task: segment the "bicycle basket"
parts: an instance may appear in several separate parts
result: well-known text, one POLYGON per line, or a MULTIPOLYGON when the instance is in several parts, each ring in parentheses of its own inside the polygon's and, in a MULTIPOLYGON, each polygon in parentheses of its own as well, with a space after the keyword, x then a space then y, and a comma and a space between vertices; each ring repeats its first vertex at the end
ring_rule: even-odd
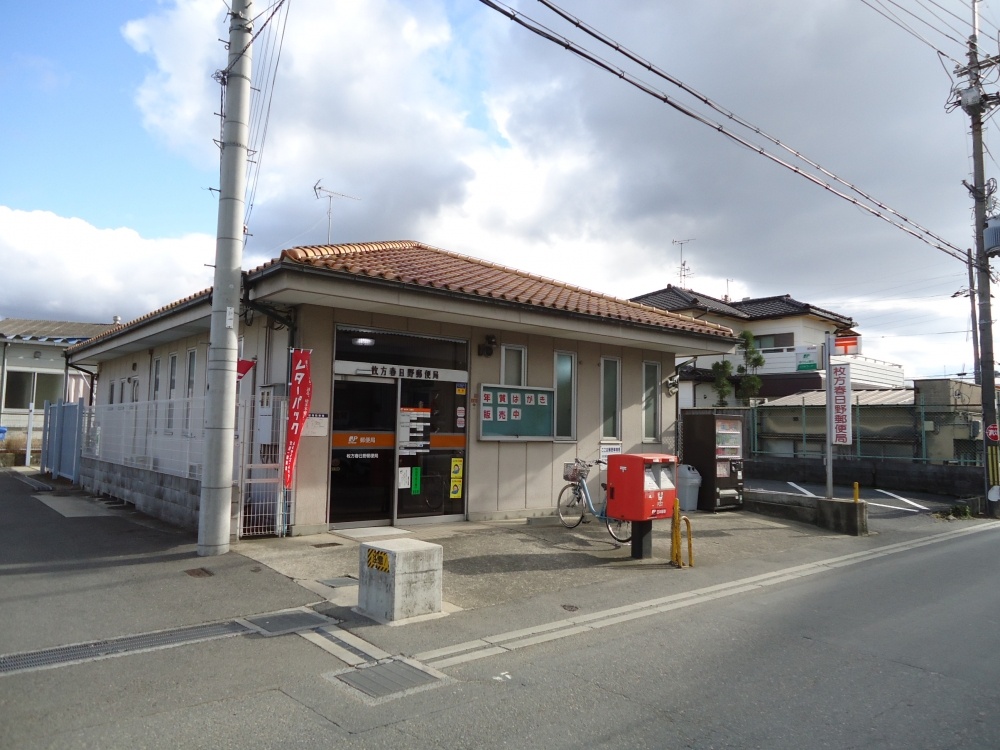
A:
POLYGON ((586 465, 573 462, 564 463, 563 477, 566 481, 573 482, 577 482, 586 478, 589 473, 589 469, 586 465))

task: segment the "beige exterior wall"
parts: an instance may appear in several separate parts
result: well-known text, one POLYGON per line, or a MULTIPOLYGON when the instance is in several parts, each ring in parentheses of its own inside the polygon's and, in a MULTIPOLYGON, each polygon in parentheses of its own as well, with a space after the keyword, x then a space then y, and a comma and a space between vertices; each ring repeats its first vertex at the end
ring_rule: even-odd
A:
MULTIPOLYGON (((605 443, 627 452, 664 453, 673 445, 675 402, 663 392, 662 381, 673 372, 674 355, 560 338, 371 313, 306 305, 297 309, 295 346, 312 350, 312 412, 332 414, 334 340, 337 326, 346 324, 466 340, 469 345, 469 355, 466 484, 467 518, 475 520, 511 518, 552 514, 562 485, 562 464, 577 456, 590 460, 600 457, 600 377, 602 356, 621 360, 621 440, 605 443), (572 352, 577 356, 576 441, 479 441, 479 414, 477 400, 480 384, 500 383, 501 348, 504 344, 526 347, 526 386, 554 388, 554 352, 572 352), (642 442, 642 386, 644 361, 660 365, 660 384, 656 387, 660 408, 659 440, 642 442), (479 356, 476 350, 489 334, 497 337, 498 344, 492 357, 479 356)), ((166 398, 169 355, 178 354, 177 398, 184 397, 186 355, 189 348, 197 350, 196 396, 204 396, 208 334, 204 333, 101 364, 97 403, 108 403, 108 383, 133 376, 142 380, 141 400, 152 399, 151 370, 153 359, 161 358, 161 398, 166 398)), ((302 437, 295 483, 295 518, 292 534, 318 533, 327 529, 330 482, 330 436, 302 437)), ((250 324, 241 319, 242 358, 257 360, 257 365, 240 383, 240 400, 250 398, 262 385, 287 383, 288 331, 270 323, 266 317, 256 313, 250 324)), ((600 479, 596 470, 591 475, 596 498, 600 479)))

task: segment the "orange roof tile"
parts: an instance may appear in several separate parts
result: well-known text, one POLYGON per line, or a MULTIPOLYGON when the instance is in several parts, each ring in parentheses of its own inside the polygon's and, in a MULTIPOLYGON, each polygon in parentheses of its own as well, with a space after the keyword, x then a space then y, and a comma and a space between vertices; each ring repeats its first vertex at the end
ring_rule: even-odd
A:
POLYGON ((336 273, 364 277, 420 287, 441 289, 469 296, 500 300, 528 306, 698 334, 725 337, 733 336, 731 329, 715 324, 592 291, 494 263, 455 253, 413 241, 389 241, 370 243, 297 247, 282 251, 280 258, 260 268, 287 263, 306 265, 336 273))
MULTIPOLYGON (((249 276, 287 264, 309 266, 334 273, 375 279, 412 286, 443 290, 459 295, 500 300, 532 307, 660 328, 667 330, 727 338, 734 338, 732 330, 720 325, 599 293, 501 265, 444 250, 413 241, 389 241, 385 242, 299 247, 284 250, 279 257, 251 271, 249 276)), ((211 296, 211 288, 184 298, 121 325, 117 325, 84 342, 68 347, 71 353, 188 305, 206 302, 211 296)))

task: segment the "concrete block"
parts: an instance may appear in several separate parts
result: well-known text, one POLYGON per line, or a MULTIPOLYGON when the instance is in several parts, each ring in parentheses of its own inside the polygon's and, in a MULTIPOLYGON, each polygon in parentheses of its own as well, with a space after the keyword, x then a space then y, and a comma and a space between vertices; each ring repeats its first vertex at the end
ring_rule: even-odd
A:
POLYGON ((381 623, 395 623, 417 617, 442 614, 442 584, 443 548, 439 545, 419 540, 403 538, 364 543, 360 547, 358 612, 381 623))

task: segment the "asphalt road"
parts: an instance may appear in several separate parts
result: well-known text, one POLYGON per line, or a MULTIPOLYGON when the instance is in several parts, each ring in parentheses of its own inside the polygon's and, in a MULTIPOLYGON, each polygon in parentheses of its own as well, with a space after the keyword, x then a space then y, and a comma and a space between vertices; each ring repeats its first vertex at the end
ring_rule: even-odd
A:
MULTIPOLYGON (((881 519, 928 513, 946 512, 959 502, 956 498, 918 492, 902 491, 898 492, 871 488, 861 487, 859 491, 859 499, 869 503, 869 519, 881 519)), ((822 484, 804 482, 800 483, 772 480, 749 479, 746 483, 746 488, 793 493, 826 497, 826 485, 822 484)), ((853 499, 853 487, 841 486, 833 486, 833 497, 841 499, 853 499)))
MULTIPOLYGON (((661 567, 602 569, 602 575, 575 586, 553 576, 554 590, 393 629, 354 619, 328 631, 336 643, 314 631, 301 635, 227 637, 42 669, 0 674, 0 748, 447 748, 918 748, 995 748, 1000 746, 1000 720, 997 715, 1000 662, 992 653, 993 634, 1000 622, 1000 596, 994 583, 1000 524, 981 521, 941 522, 928 514, 899 511, 877 522, 875 537, 858 539, 799 531, 801 547, 755 542, 753 557, 715 557, 714 563, 672 575, 661 567), (346 679, 404 665, 424 679, 380 695, 365 694, 346 679), (366 667, 350 668, 351 651, 366 667)), ((166 628, 315 602, 316 596, 291 579, 247 557, 196 558, 188 535, 80 497, 33 494, 14 481, 0 476, 0 653, 166 628)), ((736 543, 746 534, 794 532, 795 528, 748 517, 719 539, 736 543)), ((499 543, 510 535, 488 530, 468 543, 499 543)))

